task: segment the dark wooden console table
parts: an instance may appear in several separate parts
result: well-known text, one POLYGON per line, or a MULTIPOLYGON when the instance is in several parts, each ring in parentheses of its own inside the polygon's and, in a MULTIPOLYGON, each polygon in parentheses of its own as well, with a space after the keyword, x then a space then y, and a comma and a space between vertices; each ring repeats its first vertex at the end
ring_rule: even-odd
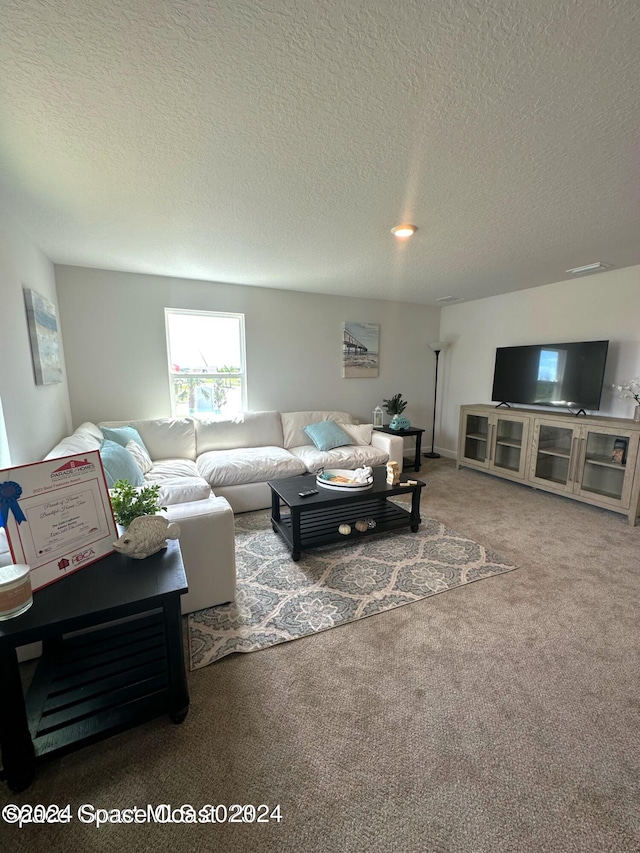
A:
POLYGON ((402 437, 415 437, 415 453, 413 463, 414 471, 419 472, 421 465, 421 448, 422 434, 426 431, 422 428, 412 427, 405 429, 392 429, 386 425, 382 427, 375 427, 374 429, 381 432, 402 437))
POLYGON ((176 724, 185 720, 189 703, 182 637, 180 596, 188 590, 179 544, 171 540, 166 550, 140 561, 114 553, 34 593, 33 606, 20 616, 0 622, 0 681, 3 690, 0 705, 0 744, 3 768, 1 776, 16 793, 30 786, 38 762, 79 748, 166 712, 176 724), (26 697, 24 697, 15 647, 42 640, 43 653, 26 697), (73 636, 66 635, 85 629, 92 629, 73 636))

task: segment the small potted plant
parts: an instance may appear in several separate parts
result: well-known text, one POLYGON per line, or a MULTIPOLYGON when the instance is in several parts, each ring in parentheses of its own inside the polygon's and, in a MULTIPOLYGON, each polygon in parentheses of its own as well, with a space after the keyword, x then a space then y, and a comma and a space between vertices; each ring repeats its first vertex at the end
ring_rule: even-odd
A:
POLYGON ((155 515, 161 510, 166 510, 166 507, 157 506, 160 488, 158 484, 139 488, 135 487, 125 480, 117 480, 110 492, 110 499, 116 522, 123 528, 127 528, 136 516, 155 515))
POLYGON ((382 400, 387 414, 393 416, 388 426, 392 429, 399 430, 410 428, 410 421, 402 414, 408 403, 402 399, 402 394, 398 393, 389 399, 382 400))

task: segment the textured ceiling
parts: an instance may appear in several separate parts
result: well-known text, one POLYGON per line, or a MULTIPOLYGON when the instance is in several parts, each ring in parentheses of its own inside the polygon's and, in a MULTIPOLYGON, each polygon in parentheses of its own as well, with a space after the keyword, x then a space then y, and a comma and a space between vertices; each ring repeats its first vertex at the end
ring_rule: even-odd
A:
POLYGON ((0 51, 0 191, 3 201, 54 262, 245 284, 427 303, 449 295, 471 299, 559 281, 569 267, 600 261, 619 267, 640 263, 640 5, 635 0, 163 0, 3 0, 0 51), (389 228, 408 219, 420 228, 410 242, 399 245, 389 228))

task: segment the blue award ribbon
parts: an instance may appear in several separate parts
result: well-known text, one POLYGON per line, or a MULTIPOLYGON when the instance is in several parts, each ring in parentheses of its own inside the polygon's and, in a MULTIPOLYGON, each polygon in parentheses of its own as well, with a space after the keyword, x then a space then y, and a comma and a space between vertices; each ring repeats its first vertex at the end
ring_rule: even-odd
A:
POLYGON ((27 520, 18 503, 18 500, 22 494, 22 489, 18 483, 11 481, 6 481, 0 484, 0 526, 6 528, 9 518, 9 513, 13 512, 15 519, 18 524, 27 520))

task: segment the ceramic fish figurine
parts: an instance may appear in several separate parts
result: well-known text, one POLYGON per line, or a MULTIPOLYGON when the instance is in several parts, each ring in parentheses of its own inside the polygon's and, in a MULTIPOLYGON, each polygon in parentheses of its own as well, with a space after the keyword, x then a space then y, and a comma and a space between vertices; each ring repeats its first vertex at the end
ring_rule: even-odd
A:
POLYGON ((128 528, 113 545, 114 549, 118 552, 136 559, 142 559, 155 553, 167 547, 166 539, 178 539, 181 532, 180 527, 177 523, 171 522, 159 515, 147 515, 134 518, 128 528))

